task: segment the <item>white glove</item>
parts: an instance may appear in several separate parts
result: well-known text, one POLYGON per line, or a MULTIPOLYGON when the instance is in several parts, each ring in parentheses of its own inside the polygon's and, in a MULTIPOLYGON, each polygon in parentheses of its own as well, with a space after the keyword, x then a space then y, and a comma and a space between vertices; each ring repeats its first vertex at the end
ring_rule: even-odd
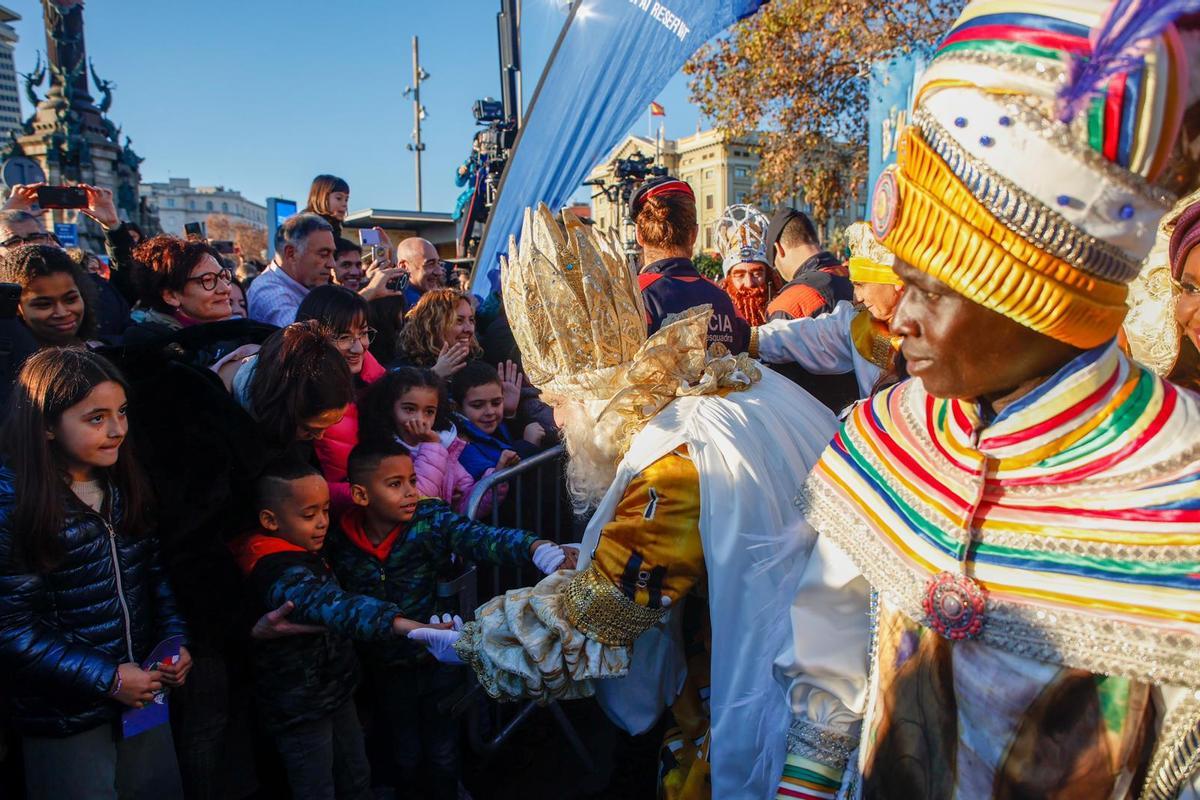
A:
POLYGON ((532 557, 533 564, 546 576, 556 571, 565 558, 565 554, 560 546, 553 544, 543 544, 533 552, 532 557))
POLYGON ((408 633, 408 638, 418 641, 424 644, 435 659, 442 663, 454 665, 459 665, 463 663, 454 649, 454 644, 460 639, 463 620, 457 615, 444 614, 440 619, 435 613, 430 620, 430 624, 453 623, 453 629, 418 628, 408 633))

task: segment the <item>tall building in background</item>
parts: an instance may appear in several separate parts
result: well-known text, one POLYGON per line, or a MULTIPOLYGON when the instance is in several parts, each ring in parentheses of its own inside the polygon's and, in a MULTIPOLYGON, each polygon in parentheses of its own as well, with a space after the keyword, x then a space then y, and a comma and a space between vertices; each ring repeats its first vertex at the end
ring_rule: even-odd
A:
MULTIPOLYGON (((695 249, 697 253, 715 251, 714 226, 729 205, 753 202, 755 174, 760 161, 756 135, 736 139, 723 131, 712 129, 678 139, 653 139, 635 135, 630 136, 615 149, 606 160, 589 174, 589 180, 603 180, 609 186, 616 185, 615 162, 637 153, 655 158, 655 166, 666 166, 670 175, 686 181, 694 191, 700 230, 695 249)), ((600 227, 617 232, 624 239, 625 233, 619 215, 625 212, 623 204, 614 203, 604 192, 597 192, 593 199, 593 218, 600 227)), ((865 185, 853 206, 841 210, 829 220, 825 236, 865 217, 865 185)), ((802 199, 803 191, 798 190, 791 206, 807 213, 809 209, 802 199)), ((770 204, 759 204, 763 210, 770 214, 770 204)))
MULTIPOLYGON (((36 162, 52 185, 74 180, 112 189, 120 218, 138 223, 147 232, 156 231, 159 223, 138 196, 141 158, 132 148, 130 138, 107 116, 113 102, 113 82, 102 79, 86 53, 82 2, 78 0, 41 0, 46 40, 44 57, 40 53, 34 70, 24 76, 24 93, 36 107, 0 157, 24 156, 36 162), (37 91, 45 84, 47 88, 40 99, 37 91), (91 96, 93 86, 99 98, 91 96)), ((103 247, 103 233, 95 222, 73 210, 54 210, 50 215, 54 223, 76 223, 80 245, 97 251, 103 247)))
POLYGON ((267 207, 244 198, 239 191, 221 186, 191 186, 190 179, 173 177, 166 182, 147 182, 140 185, 141 197, 157 215, 163 232, 183 236, 185 224, 193 222, 207 223, 211 215, 223 215, 235 221, 241 221, 263 230, 267 229, 267 207))
POLYGON ((10 23, 20 20, 21 16, 5 6, 0 6, 0 141, 7 140, 13 131, 20 131, 22 122, 17 79, 13 52, 19 37, 10 23))

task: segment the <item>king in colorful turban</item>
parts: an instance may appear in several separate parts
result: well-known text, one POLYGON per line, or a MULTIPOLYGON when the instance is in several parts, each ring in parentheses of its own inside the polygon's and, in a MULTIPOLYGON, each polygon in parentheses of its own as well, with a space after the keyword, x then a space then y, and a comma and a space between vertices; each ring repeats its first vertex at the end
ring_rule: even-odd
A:
POLYGON ((461 660, 473 667, 482 686, 495 698, 569 699, 595 695, 612 720, 633 733, 648 730, 669 707, 675 722, 662 758, 666 797, 761 798, 771 797, 783 769, 787 736, 810 738, 824 769, 840 774, 849 751, 847 732, 817 734, 857 720, 815 681, 805 685, 815 698, 811 706, 791 709, 779 665, 803 684, 805 666, 788 661, 794 635, 812 635, 801 620, 794 633, 789 607, 814 539, 796 504, 806 475, 837 428, 832 414, 791 382, 717 346, 705 352, 710 308, 705 305, 668 320, 648 339, 640 292, 618 246, 566 213, 562 228, 544 205, 527 211, 519 246, 513 240, 502 273, 503 298, 527 375, 555 410, 567 444, 569 485, 580 507, 595 508, 584 537, 578 571, 562 570, 531 587, 511 591, 481 606, 454 646, 461 660))
MULTIPOLYGON (((856 407, 809 478, 803 506, 819 535, 793 613, 818 615, 845 632, 866 625, 872 642, 857 674, 845 674, 841 700, 864 713, 861 743, 839 790, 854 798, 1196 798, 1200 783, 1200 402, 1125 356, 1116 344, 1128 288, 1172 199, 1154 182, 1171 160, 1187 92, 1188 59, 1171 15, 1197 3, 989 0, 974 0, 946 37, 916 89, 911 126, 902 133, 896 168, 880 177, 872 207, 874 234, 894 255, 904 290, 892 324, 913 377, 856 407), (840 618, 821 575, 849 570, 872 587, 869 621, 850 610, 840 618)), ((858 646, 851 640, 793 656, 796 663, 825 662, 858 646)), ((784 782, 811 780, 790 765, 784 782)))

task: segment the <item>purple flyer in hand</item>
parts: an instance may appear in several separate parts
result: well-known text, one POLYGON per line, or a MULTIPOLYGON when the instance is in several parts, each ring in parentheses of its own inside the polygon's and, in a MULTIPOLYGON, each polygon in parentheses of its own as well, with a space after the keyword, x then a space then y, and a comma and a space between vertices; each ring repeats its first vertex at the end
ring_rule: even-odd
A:
MULTIPOLYGON (((162 689, 156 693, 152 702, 141 708, 127 710, 122 715, 122 738, 128 738, 169 722, 166 690, 162 689)), ((175 664, 179 659, 183 640, 183 636, 172 636, 159 643, 140 666, 147 671, 154 665, 175 664)))

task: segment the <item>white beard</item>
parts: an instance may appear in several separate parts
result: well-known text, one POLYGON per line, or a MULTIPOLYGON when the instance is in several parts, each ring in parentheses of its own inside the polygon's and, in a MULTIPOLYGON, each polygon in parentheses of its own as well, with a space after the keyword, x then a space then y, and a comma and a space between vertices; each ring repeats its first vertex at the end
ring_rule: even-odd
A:
POLYGON ((567 486, 575 512, 581 517, 597 507, 615 478, 621 458, 613 424, 597 423, 596 416, 608 402, 602 401, 591 404, 592 408, 579 401, 561 400, 557 404, 560 430, 569 457, 566 468, 567 486))

